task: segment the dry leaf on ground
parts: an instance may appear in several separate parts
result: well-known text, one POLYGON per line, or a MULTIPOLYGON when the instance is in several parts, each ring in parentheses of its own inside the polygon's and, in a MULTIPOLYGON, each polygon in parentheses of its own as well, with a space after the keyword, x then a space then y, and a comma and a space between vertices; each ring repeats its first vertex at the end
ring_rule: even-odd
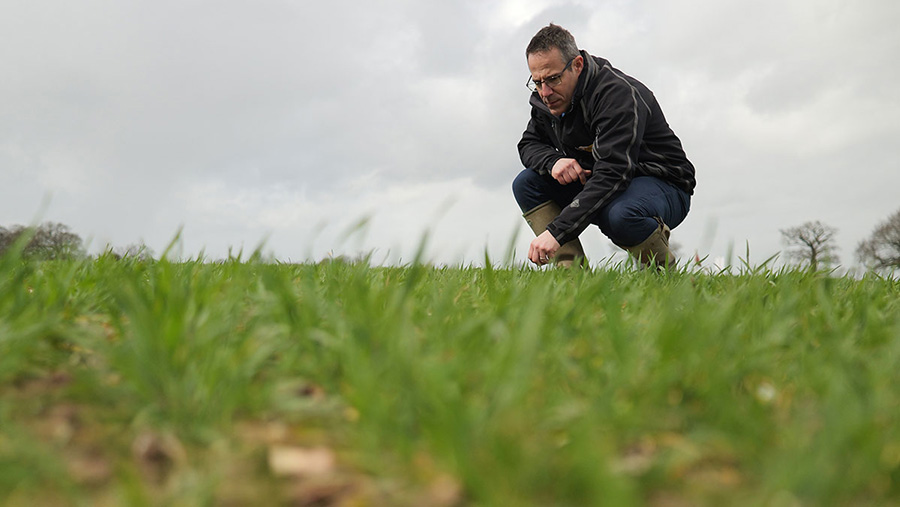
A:
POLYGON ((311 477, 327 475, 334 472, 336 467, 336 458, 333 451, 325 447, 308 448, 287 446, 273 446, 269 448, 268 459, 269 468, 276 477, 311 477))

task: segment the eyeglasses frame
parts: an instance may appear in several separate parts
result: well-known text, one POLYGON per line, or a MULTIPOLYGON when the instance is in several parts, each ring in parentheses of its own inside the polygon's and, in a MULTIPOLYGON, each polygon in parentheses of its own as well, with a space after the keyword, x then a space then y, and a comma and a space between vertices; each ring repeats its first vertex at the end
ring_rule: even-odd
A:
POLYGON ((570 67, 574 60, 577 56, 569 60, 564 68, 561 72, 542 80, 534 81, 530 75, 526 82, 526 86, 531 92, 539 92, 545 84, 552 89, 560 84, 563 75, 570 67), (555 84, 550 84, 549 81, 555 81, 555 84))

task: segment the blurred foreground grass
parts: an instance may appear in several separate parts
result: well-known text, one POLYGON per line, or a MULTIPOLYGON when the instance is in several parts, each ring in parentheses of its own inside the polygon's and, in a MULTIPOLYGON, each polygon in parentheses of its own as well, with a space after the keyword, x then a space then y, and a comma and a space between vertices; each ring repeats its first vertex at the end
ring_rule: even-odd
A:
POLYGON ((858 280, 797 271, 722 274, 637 272, 622 267, 581 272, 478 268, 370 267, 363 263, 279 264, 234 260, 222 263, 147 261, 111 257, 71 262, 26 262, 10 255, 0 260, 0 503, 7 505, 564 505, 863 505, 900 503, 900 282, 871 276, 858 280))

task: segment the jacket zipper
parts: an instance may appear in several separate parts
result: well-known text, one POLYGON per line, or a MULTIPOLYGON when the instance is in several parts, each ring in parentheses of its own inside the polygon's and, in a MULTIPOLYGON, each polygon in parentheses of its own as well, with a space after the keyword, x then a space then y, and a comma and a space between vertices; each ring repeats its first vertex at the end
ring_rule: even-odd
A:
POLYGON ((561 132, 561 126, 559 121, 554 118, 551 122, 551 127, 554 133, 555 137, 557 151, 568 157, 565 147, 561 140, 562 139, 561 132))

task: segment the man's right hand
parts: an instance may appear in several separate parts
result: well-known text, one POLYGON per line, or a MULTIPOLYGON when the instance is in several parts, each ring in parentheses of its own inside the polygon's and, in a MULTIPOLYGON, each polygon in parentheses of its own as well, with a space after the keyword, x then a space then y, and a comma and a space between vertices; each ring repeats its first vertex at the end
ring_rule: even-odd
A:
POLYGON ((561 184, 566 185, 578 181, 583 185, 591 174, 591 170, 586 170, 581 167, 577 160, 570 158, 562 158, 555 163, 551 171, 551 176, 561 184))

